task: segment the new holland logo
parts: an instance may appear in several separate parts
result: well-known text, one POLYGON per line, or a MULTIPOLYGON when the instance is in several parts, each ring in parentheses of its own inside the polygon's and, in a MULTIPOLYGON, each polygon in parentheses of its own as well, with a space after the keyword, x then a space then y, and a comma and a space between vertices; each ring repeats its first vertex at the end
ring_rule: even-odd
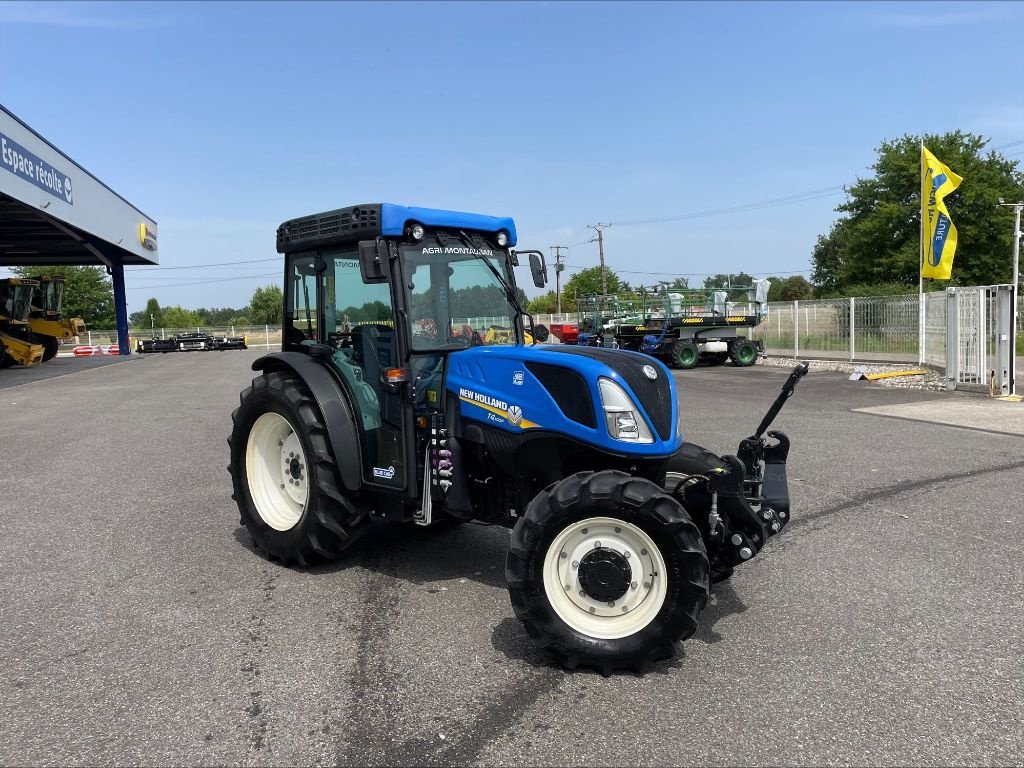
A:
POLYGON ((523 417, 522 410, 518 405, 511 405, 507 411, 507 418, 510 423, 518 426, 521 422, 523 417))

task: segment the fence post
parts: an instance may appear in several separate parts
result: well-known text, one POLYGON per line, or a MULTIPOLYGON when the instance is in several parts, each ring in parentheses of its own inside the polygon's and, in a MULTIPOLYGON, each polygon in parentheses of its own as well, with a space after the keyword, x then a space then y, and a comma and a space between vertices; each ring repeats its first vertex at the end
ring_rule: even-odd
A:
POLYGON ((794 357, 798 358, 800 354, 800 348, 799 337, 800 333, 799 312, 799 300, 794 300, 793 305, 794 327, 794 357))
POLYGON ((232 337, 235 336, 235 329, 234 325, 231 325, 231 329, 230 334, 232 337))
POLYGON ((849 303, 850 318, 849 329, 849 336, 850 358, 851 363, 855 358, 855 298, 850 296, 849 303))
POLYGON ((266 346, 269 350, 270 347, 269 336, 269 326, 265 324, 265 334, 266 346))
POLYGON ((92 345, 91 329, 87 331, 88 335, 88 345, 92 347, 92 345))

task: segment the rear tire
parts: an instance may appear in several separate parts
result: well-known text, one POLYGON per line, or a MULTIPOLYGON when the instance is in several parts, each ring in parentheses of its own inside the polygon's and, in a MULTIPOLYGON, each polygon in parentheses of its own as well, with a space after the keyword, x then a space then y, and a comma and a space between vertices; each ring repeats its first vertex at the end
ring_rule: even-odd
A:
POLYGON ((708 561, 700 534, 678 502, 649 481, 619 471, 580 472, 548 487, 532 500, 514 528, 506 563, 506 578, 514 611, 535 644, 550 651, 565 667, 590 666, 609 676, 617 668, 644 672, 651 662, 674 655, 677 642, 694 634, 709 591, 708 561))
POLYGON ((365 506, 344 490, 319 409, 304 381, 293 372, 272 372, 258 377, 240 396, 241 406, 232 414, 233 430, 229 438, 233 495, 241 514, 241 521, 251 533, 255 541, 272 559, 279 558, 285 565, 296 564, 302 566, 338 559, 365 532, 369 519, 365 506))
POLYGON ((729 356, 735 366, 740 367, 747 367, 752 365, 756 362, 758 354, 758 347, 752 342, 745 339, 737 339, 730 344, 729 356))
POLYGON ((691 340, 681 340, 675 342, 671 350, 671 358, 676 367, 682 369, 692 369, 698 364, 700 357, 700 353, 696 345, 691 340))

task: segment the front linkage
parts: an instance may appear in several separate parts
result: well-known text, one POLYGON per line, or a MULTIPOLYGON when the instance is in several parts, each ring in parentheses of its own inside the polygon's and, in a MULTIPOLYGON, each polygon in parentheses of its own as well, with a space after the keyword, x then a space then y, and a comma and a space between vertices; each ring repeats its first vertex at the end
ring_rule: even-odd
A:
POLYGON ((788 437, 781 431, 767 430, 808 369, 808 362, 802 362, 794 368, 776 399, 753 435, 741 441, 736 456, 719 456, 687 442, 668 462, 664 486, 667 491, 681 502, 702 534, 708 554, 712 581, 723 581, 732 574, 733 568, 758 554, 769 538, 783 530, 790 517, 788 485, 786 465, 790 444, 788 437))

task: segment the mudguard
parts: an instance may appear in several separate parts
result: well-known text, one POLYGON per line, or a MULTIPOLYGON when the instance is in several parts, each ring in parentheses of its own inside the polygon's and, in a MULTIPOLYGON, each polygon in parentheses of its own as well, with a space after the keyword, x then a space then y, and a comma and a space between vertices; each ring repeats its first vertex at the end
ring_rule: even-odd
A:
POLYGON ((252 365, 252 370, 267 373, 284 370, 290 370, 300 377, 309 388, 322 414, 342 482, 347 490, 358 491, 361 487, 361 468, 362 464, 361 449, 351 407, 341 387, 324 365, 304 354, 295 352, 276 352, 258 358, 252 365))

